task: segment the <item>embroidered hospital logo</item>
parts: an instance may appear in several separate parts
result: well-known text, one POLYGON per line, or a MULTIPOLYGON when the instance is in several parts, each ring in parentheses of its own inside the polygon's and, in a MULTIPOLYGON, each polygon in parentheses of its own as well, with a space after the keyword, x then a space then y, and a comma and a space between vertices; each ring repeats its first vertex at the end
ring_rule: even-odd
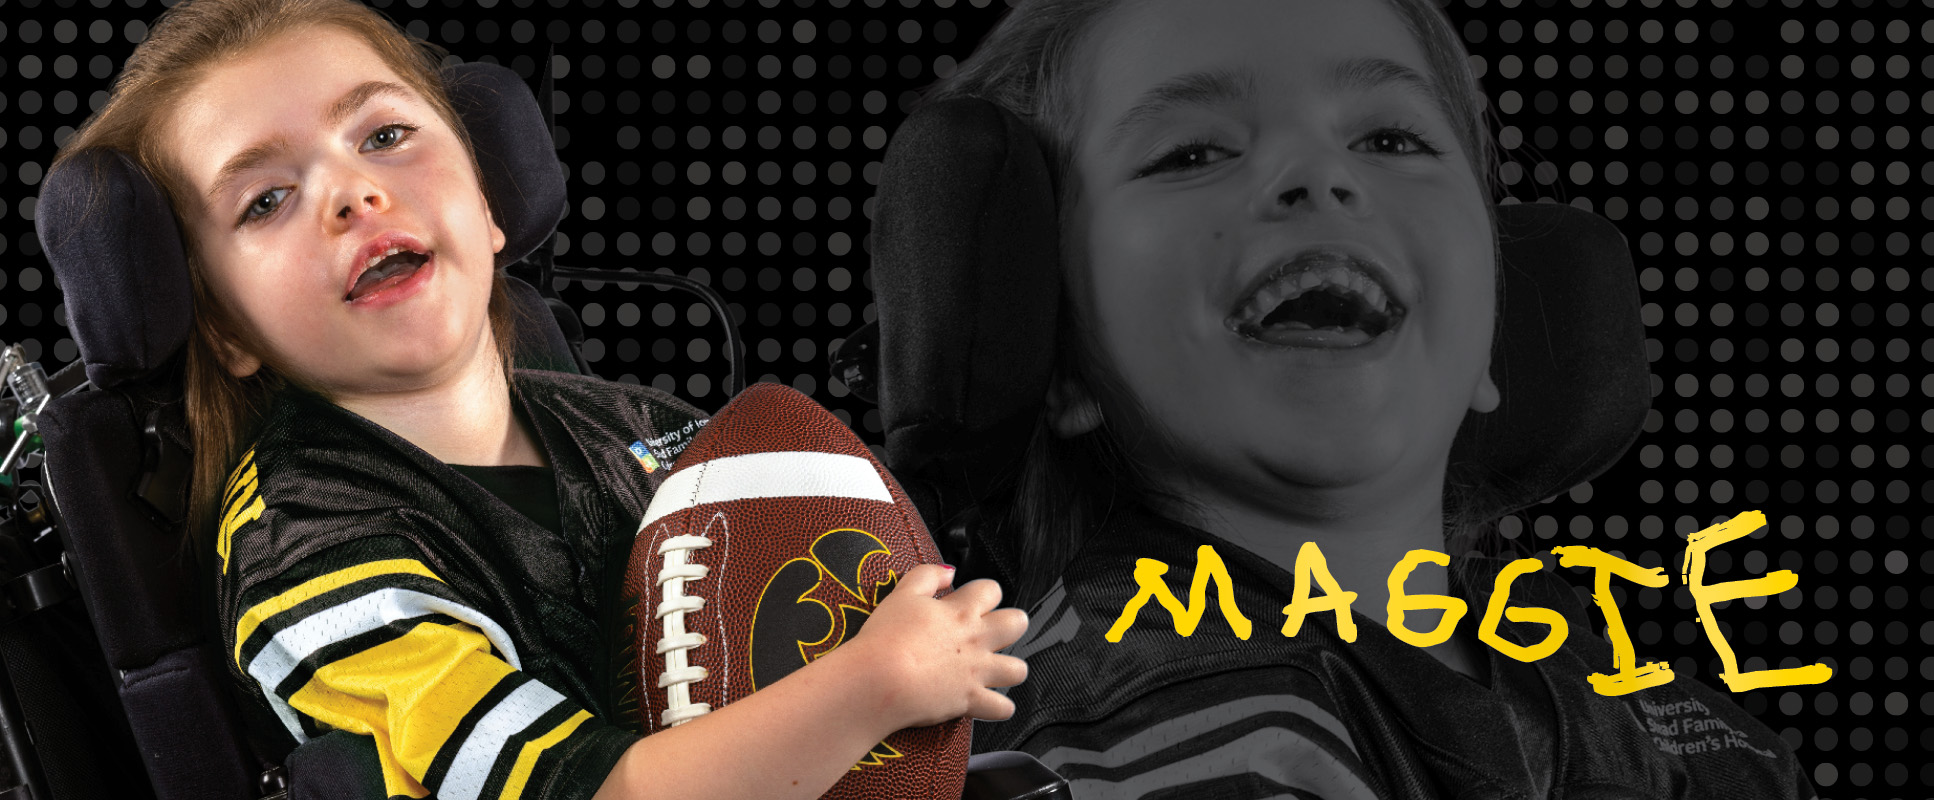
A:
POLYGON ((638 457, 648 473, 662 467, 668 469, 674 465, 677 458, 709 420, 705 419, 688 419, 683 424, 660 435, 647 438, 631 445, 631 451, 638 457))
POLYGON ((648 475, 654 472, 661 466, 642 441, 635 441, 628 448, 648 475))

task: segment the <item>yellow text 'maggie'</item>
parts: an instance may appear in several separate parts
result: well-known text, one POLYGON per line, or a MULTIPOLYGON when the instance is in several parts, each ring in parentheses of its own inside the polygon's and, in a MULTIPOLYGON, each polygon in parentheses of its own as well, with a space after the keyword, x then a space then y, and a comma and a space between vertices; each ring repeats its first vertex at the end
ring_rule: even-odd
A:
MULTIPOLYGON (((1748 597, 1775 595, 1798 586, 1797 574, 1789 570, 1773 571, 1756 578, 1708 584, 1703 580, 1708 551, 1747 535, 1767 524, 1763 512, 1749 511, 1689 536, 1680 575, 1693 597, 1698 618, 1723 665, 1720 678, 1732 692, 1771 687, 1823 683, 1833 672, 1823 664, 1740 673, 1734 652, 1721 633, 1711 608, 1716 603, 1748 597)), ((1594 570, 1594 600, 1606 618, 1608 637, 1613 647, 1613 672, 1587 676, 1600 695, 1615 696, 1671 682, 1675 676, 1663 661, 1639 665, 1610 588, 1613 577, 1656 589, 1668 585, 1662 568, 1644 568, 1594 547, 1564 546, 1551 548, 1560 566, 1594 570)), ((1178 636, 1192 636, 1206 611, 1207 587, 1214 580, 1219 608, 1238 637, 1247 640, 1254 627, 1235 604, 1231 579, 1223 562, 1210 545, 1201 545, 1186 607, 1162 579, 1170 566, 1155 559, 1138 559, 1133 575, 1138 588, 1106 635, 1109 642, 1119 642, 1151 598, 1169 611, 1178 636)), ((1506 606, 1513 580, 1544 567, 1537 558, 1516 559, 1498 573, 1478 633, 1480 640, 1505 655, 1527 663, 1555 653, 1569 633, 1564 615, 1550 609, 1506 606), (1497 635, 1501 618, 1515 622, 1544 624, 1550 630, 1545 639, 1534 645, 1518 645, 1497 635)), ((1425 562, 1447 567, 1450 557, 1434 550, 1412 550, 1390 571, 1386 627, 1397 639, 1421 648, 1446 642, 1468 609, 1464 600, 1441 595, 1408 595, 1403 590, 1410 573, 1425 562), (1437 627, 1417 632, 1404 625, 1406 612, 1442 610, 1437 627)), ((1348 643, 1356 640, 1356 627, 1349 608, 1357 595, 1337 585, 1317 544, 1307 541, 1296 559, 1292 602, 1284 607, 1283 636, 1294 637, 1310 613, 1329 611, 1336 615, 1338 636, 1348 643), (1325 594, 1311 597, 1312 582, 1325 594)))

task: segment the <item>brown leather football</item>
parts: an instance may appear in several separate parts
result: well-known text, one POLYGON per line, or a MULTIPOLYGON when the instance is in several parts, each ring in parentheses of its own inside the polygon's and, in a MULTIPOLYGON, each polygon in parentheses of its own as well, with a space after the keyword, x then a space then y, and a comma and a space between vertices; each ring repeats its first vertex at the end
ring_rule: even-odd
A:
MULTIPOLYGON (((771 684, 855 636, 879 601, 917 564, 940 562, 939 553, 913 505, 888 472, 848 427, 811 399, 783 385, 761 383, 749 387, 718 412, 691 442, 657 492, 639 528, 625 576, 623 601, 634 610, 629 633, 635 667, 621 670, 618 707, 621 720, 647 735, 716 709, 771 684)), ((964 718, 940 725, 898 731, 879 744, 822 797, 841 800, 960 797, 969 755, 970 721, 964 718)))

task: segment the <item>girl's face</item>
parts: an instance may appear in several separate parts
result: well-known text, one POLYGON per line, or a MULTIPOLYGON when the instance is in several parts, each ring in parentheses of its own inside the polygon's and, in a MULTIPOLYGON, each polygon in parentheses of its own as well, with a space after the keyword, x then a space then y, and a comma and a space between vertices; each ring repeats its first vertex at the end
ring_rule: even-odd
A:
POLYGON ((1166 430, 1185 464, 1156 466, 1158 473, 1252 496, 1285 483, 1330 487, 1438 479, 1465 409, 1496 404, 1487 374, 1494 310, 1493 235, 1479 181, 1462 153, 1419 44, 1384 0, 1150 0, 1125 5, 1099 22, 1083 46, 1071 87, 1079 105, 1073 133, 1073 203, 1065 239, 1076 295, 1107 358, 1154 424, 1166 430))
POLYGON ((325 395, 412 390, 451 378, 492 348, 487 311, 496 252, 505 239, 492 220, 468 156, 455 131, 359 38, 331 26, 287 33, 209 70, 167 122, 163 140, 196 200, 179 210, 196 243, 206 282, 268 353, 228 351, 229 370, 246 376, 268 360, 325 395))

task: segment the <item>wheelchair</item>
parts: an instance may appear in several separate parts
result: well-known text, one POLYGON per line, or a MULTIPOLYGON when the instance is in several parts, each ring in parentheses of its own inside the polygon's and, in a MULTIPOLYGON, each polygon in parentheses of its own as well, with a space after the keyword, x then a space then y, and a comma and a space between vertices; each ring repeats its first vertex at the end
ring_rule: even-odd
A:
MULTIPOLYGON (((130 162, 118 155, 89 153, 47 179, 36 224, 63 293, 81 359, 51 376, 10 348, 0 354, 9 394, 0 394, 5 508, 0 511, 0 800, 346 798, 339 780, 365 754, 347 733, 333 732, 296 747, 277 724, 234 696, 211 613, 212 587, 184 542, 190 453, 184 418, 179 351, 189 332, 189 284, 181 243, 162 192, 130 162)), ((513 71, 470 62, 445 68, 452 99, 475 145, 487 192, 508 239, 498 266, 508 272, 519 321, 514 359, 519 367, 588 373, 575 313, 555 295, 554 279, 579 279, 638 283, 697 292, 724 323, 734 371, 731 393, 745 385, 738 332, 717 293, 691 280, 647 272, 576 269, 553 264, 548 243, 567 206, 562 172, 533 93, 513 71)), ((1022 753, 976 755, 969 767, 966 800, 1066 799, 1066 782, 1022 753)))

